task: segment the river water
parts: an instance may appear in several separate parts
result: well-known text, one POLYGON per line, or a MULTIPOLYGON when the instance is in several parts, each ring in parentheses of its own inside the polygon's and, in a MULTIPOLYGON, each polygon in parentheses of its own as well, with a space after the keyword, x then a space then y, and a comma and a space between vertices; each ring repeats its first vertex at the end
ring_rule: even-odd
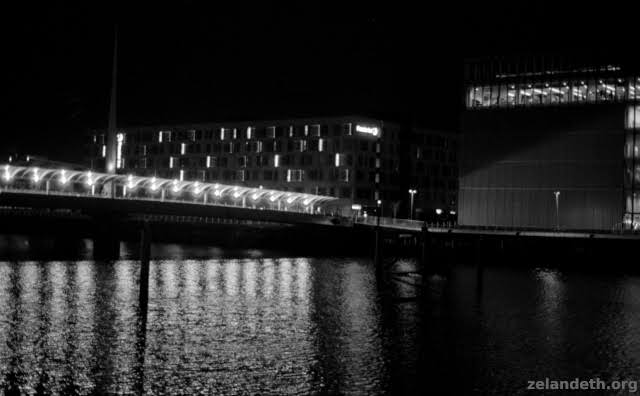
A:
MULTIPOLYGON (((640 378, 640 277, 632 275, 556 270, 550 262, 538 268, 514 266, 487 266, 480 272, 470 263, 454 263, 447 274, 426 277, 421 298, 412 299, 416 288, 400 281, 380 290, 370 260, 359 258, 290 257, 258 251, 231 252, 201 247, 155 246, 150 271, 148 312, 144 321, 138 297, 139 262, 128 257, 126 245, 124 259, 114 262, 95 262, 84 251, 75 259, 55 260, 29 259, 30 243, 19 238, 4 238, 0 248, 12 250, 11 259, 0 259, 0 392, 32 394, 274 394, 488 394, 509 395, 526 394, 527 380, 595 378, 606 380, 640 378)), ((398 270, 410 268, 410 263, 400 263, 398 270)))

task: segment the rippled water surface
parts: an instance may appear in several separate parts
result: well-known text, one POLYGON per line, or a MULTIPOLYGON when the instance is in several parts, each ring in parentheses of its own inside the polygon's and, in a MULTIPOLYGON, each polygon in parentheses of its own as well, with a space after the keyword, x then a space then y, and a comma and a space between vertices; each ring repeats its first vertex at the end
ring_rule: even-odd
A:
POLYGON ((171 259, 155 259, 150 265, 149 302, 146 322, 142 319, 138 296, 139 261, 125 260, 109 263, 89 261, 0 261, 0 390, 5 392, 79 394, 124 393, 170 394, 423 394, 524 394, 527 379, 591 377, 606 379, 632 379, 640 374, 640 278, 634 276, 560 272, 552 269, 486 268, 479 274, 472 265, 456 264, 448 275, 428 277, 421 300, 403 300, 395 297, 413 295, 413 287, 397 282, 391 292, 379 292, 370 262, 364 259, 321 259, 298 257, 265 258, 251 251, 242 258, 201 258, 207 254, 190 254, 188 249, 180 249, 171 259))

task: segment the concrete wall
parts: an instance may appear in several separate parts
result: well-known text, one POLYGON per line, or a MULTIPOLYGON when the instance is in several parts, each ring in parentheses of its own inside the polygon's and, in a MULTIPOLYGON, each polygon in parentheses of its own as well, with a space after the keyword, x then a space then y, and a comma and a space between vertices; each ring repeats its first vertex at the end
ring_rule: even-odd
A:
POLYGON ((559 222, 562 229, 580 229, 609 230, 623 218, 624 134, 624 105, 602 105, 465 111, 462 122, 463 140, 460 164, 459 219, 461 225, 482 226, 554 228, 557 220, 554 191, 560 191, 559 204, 559 222))

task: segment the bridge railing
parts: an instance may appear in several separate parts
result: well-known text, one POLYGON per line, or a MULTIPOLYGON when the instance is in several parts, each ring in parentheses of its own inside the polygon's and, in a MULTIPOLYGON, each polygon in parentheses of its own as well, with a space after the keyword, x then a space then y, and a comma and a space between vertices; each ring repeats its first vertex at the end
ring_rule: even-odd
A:
MULTIPOLYGON (((410 229, 414 229, 419 230, 425 224, 424 221, 384 217, 380 217, 380 226, 384 227, 401 228, 410 229)), ((374 226, 378 225, 378 217, 374 216, 370 216, 366 217, 360 217, 355 220, 356 223, 374 226)))
POLYGON ((121 199, 160 202, 175 202, 198 205, 208 205, 304 213, 322 216, 340 211, 343 205, 338 198, 295 191, 285 191, 238 185, 229 185, 196 181, 184 181, 175 179, 117 174, 106 174, 97 172, 20 166, 5 164, 0 168, 0 190, 44 195, 83 196, 95 198, 121 199))

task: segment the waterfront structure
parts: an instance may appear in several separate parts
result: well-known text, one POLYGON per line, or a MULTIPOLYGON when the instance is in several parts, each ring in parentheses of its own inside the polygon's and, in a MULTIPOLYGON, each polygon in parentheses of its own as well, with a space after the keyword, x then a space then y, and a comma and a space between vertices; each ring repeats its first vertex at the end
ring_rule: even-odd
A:
MULTIPOLYGON (((400 207, 405 206, 408 212, 408 198, 405 190, 410 187, 418 189, 416 212, 425 211, 427 207, 455 208, 455 135, 416 128, 407 128, 397 123, 359 116, 344 116, 260 121, 228 122, 130 127, 118 129, 115 151, 117 173, 160 177, 182 181, 217 182, 249 187, 260 187, 341 198, 351 203, 363 206, 377 206, 379 200, 385 216, 401 216, 400 207), (417 156, 406 156, 407 150, 411 150, 417 156)), ((104 130, 91 131, 87 152, 87 164, 93 169, 104 169, 108 153, 104 130)))
POLYGON ((640 73, 635 65, 550 58, 480 59, 467 62, 465 72, 465 110, 462 117, 463 145, 460 164, 459 221, 461 225, 498 227, 600 230, 638 229, 640 225, 640 172, 639 151, 640 103, 640 73))

